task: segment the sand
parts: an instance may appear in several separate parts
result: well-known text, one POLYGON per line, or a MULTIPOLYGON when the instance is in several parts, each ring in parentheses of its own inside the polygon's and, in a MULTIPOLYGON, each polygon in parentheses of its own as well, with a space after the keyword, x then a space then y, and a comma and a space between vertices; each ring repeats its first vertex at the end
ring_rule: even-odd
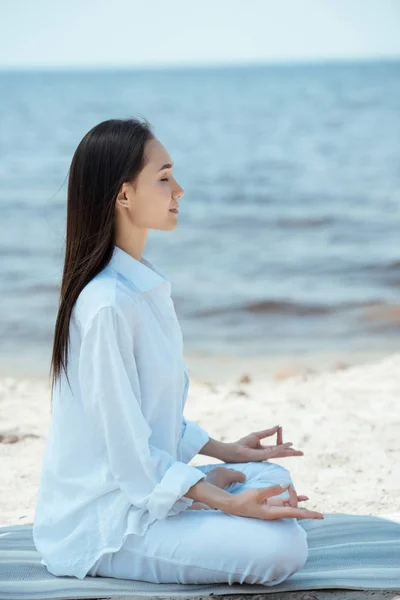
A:
MULTIPOLYGON (((324 512, 346 512, 358 514, 386 514, 400 511, 400 352, 374 361, 347 367, 343 364, 333 371, 312 372, 308 369, 302 372, 281 369, 274 375, 269 374, 262 378, 253 376, 250 369, 238 371, 235 377, 220 383, 208 382, 192 376, 185 413, 186 418, 197 420, 216 440, 233 441, 251 432, 280 424, 283 428, 283 442, 293 442, 294 448, 304 451, 304 456, 272 459, 290 470, 298 493, 307 495, 310 499, 301 506, 324 512)), ((50 386, 47 378, 17 378, 3 375, 0 379, 0 473, 3 491, 0 497, 0 525, 33 523, 35 505, 41 465, 50 418, 50 386)), ((375 600, 400 598, 397 592, 318 591, 263 595, 269 600, 350 599, 374 597, 375 600)), ((215 459, 199 454, 191 464, 220 463, 215 459)), ((258 600, 262 596, 250 595, 251 600, 258 600)), ((264 443, 274 443, 274 438, 267 438, 264 443)), ((232 600, 239 600, 239 596, 231 596, 232 600)))

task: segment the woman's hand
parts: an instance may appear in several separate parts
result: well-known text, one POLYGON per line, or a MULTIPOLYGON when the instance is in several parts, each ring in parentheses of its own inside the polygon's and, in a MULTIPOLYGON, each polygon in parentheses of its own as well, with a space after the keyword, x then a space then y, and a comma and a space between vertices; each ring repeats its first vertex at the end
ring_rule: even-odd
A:
POLYGON ((315 519, 323 519, 324 517, 322 513, 298 507, 298 501, 308 499, 304 496, 298 496, 292 487, 287 484, 283 485, 278 484, 263 488, 252 488, 232 495, 225 507, 220 509, 227 513, 239 516, 256 518, 264 520, 271 520, 283 518, 293 518, 302 519, 306 518, 315 519), (286 499, 273 497, 281 494, 285 489, 289 489, 290 498, 286 499))
MULTIPOLYGON (((246 475, 242 472, 231 468, 221 467, 216 467, 207 472, 205 481, 223 489, 233 482, 246 482, 246 475)), ((205 503, 196 501, 186 510, 199 510, 203 509, 214 510, 205 503)))
POLYGON ((240 482, 244 483, 246 480, 246 476, 243 472, 231 468, 221 467, 216 467, 207 472, 205 481, 206 481, 222 489, 234 482, 240 482))
POLYGON ((301 495, 298 496, 292 484, 290 484, 288 488, 289 494, 289 498, 281 498, 275 497, 269 498, 268 503, 274 506, 291 506, 297 508, 298 506, 298 502, 303 501, 309 500, 309 496, 301 495))
POLYGON ((302 451, 291 448, 293 442, 287 442, 283 443, 283 438, 282 427, 278 425, 269 429, 253 432, 235 442, 226 444, 223 461, 227 463, 242 462, 253 462, 264 461, 272 458, 276 458, 292 456, 301 456, 305 454, 302 451), (277 436, 276 445, 265 445, 261 444, 261 439, 275 435, 276 432, 277 436))

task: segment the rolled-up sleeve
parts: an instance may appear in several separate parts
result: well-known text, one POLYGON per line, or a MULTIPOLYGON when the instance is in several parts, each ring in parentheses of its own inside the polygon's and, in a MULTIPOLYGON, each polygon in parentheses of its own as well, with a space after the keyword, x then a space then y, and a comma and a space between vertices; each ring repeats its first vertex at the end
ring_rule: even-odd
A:
POLYGON ((209 435, 206 430, 201 427, 196 421, 188 420, 183 417, 182 421, 181 438, 181 450, 182 460, 186 463, 190 462, 199 452, 203 446, 209 441, 209 435))
POLYGON ((132 504, 149 512, 152 519, 160 519, 185 509, 193 503, 192 499, 184 497, 188 489, 207 476, 202 471, 181 461, 177 461, 167 452, 152 445, 149 441, 152 431, 141 410, 141 398, 139 381, 134 352, 134 334, 118 306, 105 306, 100 308, 84 331, 79 358, 79 378, 82 397, 91 418, 95 419, 106 446, 110 469, 117 483, 132 504))

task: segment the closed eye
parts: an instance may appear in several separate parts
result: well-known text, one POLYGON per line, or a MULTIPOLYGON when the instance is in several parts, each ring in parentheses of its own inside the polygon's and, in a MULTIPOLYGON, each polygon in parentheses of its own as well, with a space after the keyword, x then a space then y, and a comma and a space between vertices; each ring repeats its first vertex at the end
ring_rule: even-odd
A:
POLYGON ((161 181, 169 181, 169 179, 168 178, 165 178, 161 179, 161 181))

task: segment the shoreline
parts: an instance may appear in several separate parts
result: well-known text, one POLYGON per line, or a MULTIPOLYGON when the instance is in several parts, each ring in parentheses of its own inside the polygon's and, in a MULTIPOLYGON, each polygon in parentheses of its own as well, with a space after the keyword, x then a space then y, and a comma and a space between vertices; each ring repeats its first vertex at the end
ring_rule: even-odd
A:
MULTIPOLYGON (((290 353, 269 355, 237 356, 224 354, 214 355, 208 355, 184 350, 184 358, 192 382, 204 383, 216 385, 237 381, 246 376, 259 381, 265 379, 281 380, 301 375, 308 375, 316 373, 332 372, 355 366, 376 362, 396 353, 391 348, 371 351, 327 351, 316 354, 310 353, 290 353)), ((33 358, 33 352, 28 359, 24 357, 19 359, 13 355, 0 355, 0 380, 8 377, 16 380, 25 379, 36 381, 49 381, 50 357, 39 356, 39 358, 33 358)))
POLYGON ((301 375, 306 375, 330 372, 346 369, 353 366, 366 365, 374 363, 396 353, 382 349, 381 351, 349 351, 327 352, 316 354, 288 354, 283 355, 238 357, 228 356, 207 356, 191 353, 185 354, 185 360, 192 380, 201 383, 209 383, 215 385, 237 381, 247 375, 254 381, 260 381, 264 379, 282 380, 301 375))

